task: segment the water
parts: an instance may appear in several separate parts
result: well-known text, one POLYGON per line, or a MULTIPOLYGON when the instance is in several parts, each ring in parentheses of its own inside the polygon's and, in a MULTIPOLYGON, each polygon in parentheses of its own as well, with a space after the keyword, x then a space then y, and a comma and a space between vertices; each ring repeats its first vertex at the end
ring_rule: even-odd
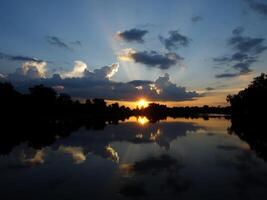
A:
POLYGON ((157 123, 148 123, 147 118, 137 118, 133 117, 116 125, 108 125, 102 130, 88 130, 83 127, 64 138, 60 137, 50 145, 37 149, 31 147, 25 142, 14 147, 10 153, 0 156, 0 199, 121 199, 261 199, 267 199, 267 163, 251 149, 249 144, 241 140, 236 134, 229 134, 228 129, 231 125, 231 121, 224 118, 212 118, 205 120, 201 118, 195 119, 189 119, 181 118, 164 120, 157 123))

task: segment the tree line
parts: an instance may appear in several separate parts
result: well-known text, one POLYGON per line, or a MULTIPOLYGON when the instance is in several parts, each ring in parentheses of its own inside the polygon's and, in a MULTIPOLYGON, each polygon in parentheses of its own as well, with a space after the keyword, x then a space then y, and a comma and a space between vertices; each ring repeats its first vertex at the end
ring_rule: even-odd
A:
POLYGON ((96 117, 115 118, 126 118, 132 116, 137 116, 139 115, 146 116, 151 119, 160 119, 169 116, 173 117, 186 116, 198 116, 208 114, 229 114, 229 107, 211 107, 207 105, 200 107, 195 106, 193 107, 173 107, 171 108, 161 104, 156 103, 152 103, 147 107, 132 109, 125 106, 121 106, 117 103, 109 104, 103 99, 88 99, 83 103, 77 100, 73 100, 71 96, 64 93, 58 94, 54 89, 40 85, 29 88, 29 93, 23 94, 16 90, 11 83, 0 83, 0 107, 5 116, 32 116, 44 118, 49 118, 53 119, 58 118, 74 118, 85 117, 89 118, 91 117, 98 118, 96 117))

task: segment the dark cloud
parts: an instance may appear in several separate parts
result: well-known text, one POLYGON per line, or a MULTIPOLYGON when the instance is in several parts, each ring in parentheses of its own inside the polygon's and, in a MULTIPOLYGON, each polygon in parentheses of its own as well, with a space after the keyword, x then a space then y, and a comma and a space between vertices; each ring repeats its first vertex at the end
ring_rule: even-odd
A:
POLYGON ((219 78, 231 78, 236 77, 240 75, 239 73, 220 73, 222 74, 218 74, 214 77, 219 78))
POLYGON ((177 64, 178 62, 179 61, 184 59, 177 54, 175 53, 168 53, 163 55, 153 51, 149 52, 145 51, 142 52, 138 52, 132 55, 132 59, 133 58, 135 62, 144 64, 150 67, 157 67, 161 69, 168 69, 172 66, 177 64))
POLYGON ((232 32, 233 35, 239 35, 243 33, 244 31, 244 27, 238 26, 240 27, 235 28, 232 32))
POLYGON ((217 63, 215 64, 224 64, 229 62, 229 57, 225 56, 221 57, 219 57, 213 58, 213 61, 217 63))
POLYGON ((132 167, 134 172, 144 174, 142 173, 146 173, 153 172, 153 174, 161 172, 165 170, 168 170, 179 169, 184 166, 183 165, 182 162, 169 156, 170 155, 162 155, 159 157, 152 157, 148 158, 145 160, 135 162, 135 163, 132 167))
POLYGON ((199 22, 199 21, 203 20, 203 17, 199 16, 192 16, 191 19, 191 21, 195 23, 195 22, 199 22))
POLYGON ((161 54, 155 51, 145 51, 139 52, 130 49, 123 53, 119 56, 119 59, 127 61, 131 60, 135 62, 136 63, 140 63, 145 65, 148 67, 152 67, 159 68, 163 70, 169 69, 170 67, 181 63, 178 63, 184 59, 184 58, 179 55, 175 53, 169 53, 161 54))
POLYGON ((131 42, 144 43, 144 39, 143 38, 148 32, 147 30, 143 30, 134 28, 135 29, 126 30, 122 32, 118 32, 117 34, 118 38, 119 38, 127 42, 131 42))
POLYGON ((61 39, 55 36, 46 36, 46 40, 49 44, 54 45, 61 48, 69 50, 73 50, 70 46, 61 39))
POLYGON ((257 58, 254 56, 249 57, 248 54, 238 52, 236 53, 235 53, 231 56, 228 57, 226 56, 221 57, 213 58, 213 61, 217 63, 218 64, 222 65, 223 64, 228 64, 233 61, 244 62, 248 62, 246 63, 252 64, 253 62, 257 62, 257 58))
POLYGON ((75 41, 71 43, 73 43, 73 44, 78 46, 82 46, 82 42, 78 40, 75 41))
POLYGON ((228 151, 232 151, 241 150, 241 148, 236 146, 230 145, 217 145, 217 148, 221 150, 228 151))
POLYGON ((253 0, 242 0, 247 3, 248 3, 249 7, 253 10, 255 11, 259 14, 264 15, 262 16, 267 16, 267 4, 265 3, 260 2, 253 0))
POLYGON ((208 87, 204 89, 207 89, 205 90, 211 91, 216 89, 212 87, 208 87))
POLYGON ((89 71, 86 64, 80 61, 76 61, 73 71, 68 72, 64 72, 60 75, 55 73, 51 78, 47 78, 46 72, 45 63, 40 64, 34 63, 28 63, 19 68, 13 73, 10 74, 5 78, 10 81, 21 91, 27 91, 27 88, 36 85, 41 84, 58 89, 61 92, 67 93, 74 97, 83 99, 90 98, 101 98, 113 100, 136 100, 142 97, 153 100, 172 101, 194 100, 195 98, 200 96, 196 91, 187 91, 185 87, 178 86, 170 81, 170 76, 166 74, 154 81, 144 80, 137 80, 129 82, 119 82, 111 81, 110 78, 118 71, 118 64, 114 64, 97 69, 93 71, 89 71))
POLYGON ((180 34, 177 30, 173 30, 175 31, 169 31, 169 37, 167 38, 165 38, 161 36, 159 36, 159 40, 160 40, 167 50, 171 51, 172 50, 176 50, 181 47, 186 47, 188 46, 190 42, 189 38, 185 36, 180 34))
POLYGON ((246 62, 244 63, 237 63, 232 66, 233 68, 241 72, 239 73, 241 74, 246 74, 252 71, 250 68, 250 63, 246 62))
POLYGON ((248 59, 248 55, 243 53, 237 52, 238 53, 234 53, 232 56, 231 60, 234 61, 240 61, 240 62, 248 59))
POLYGON ((169 81, 169 76, 165 75, 152 82, 148 81, 145 84, 145 81, 141 82, 140 81, 140 85, 134 84, 131 82, 127 83, 110 81, 106 79, 100 80, 95 79, 92 77, 75 78, 71 78, 63 79, 59 81, 53 82, 53 80, 45 80, 49 84, 54 83, 51 85, 60 85, 64 86, 64 92, 69 93, 73 96, 81 98, 101 98, 115 100, 136 100, 141 96, 152 100, 175 101, 192 100, 195 98, 201 96, 195 92, 190 92, 186 90, 186 88, 178 86, 174 84, 169 81))
POLYGON ((232 31, 232 37, 227 41, 227 45, 233 49, 234 51, 231 56, 225 56, 214 58, 213 59, 213 60, 216 64, 229 66, 234 70, 238 72, 232 73, 224 73, 216 75, 217 78, 228 78, 246 74, 252 72, 251 65, 256 62, 257 62, 260 55, 262 53, 267 49, 267 46, 264 44, 265 40, 264 38, 255 38, 244 36, 242 35, 244 30, 244 28, 242 27, 238 27, 232 31))
POLYGON ((264 38, 255 38, 239 36, 235 36, 231 38, 230 38, 228 42, 228 44, 234 48, 236 50, 241 53, 244 53, 259 54, 266 50, 267 48, 267 46, 264 46, 263 44, 265 40, 264 38))
POLYGON ((25 62, 29 61, 38 62, 43 62, 45 61, 36 58, 25 56, 17 55, 13 55, 2 53, 0 51, 0 59, 3 59, 13 61, 18 61, 25 62))
POLYGON ((132 81, 128 82, 128 83, 133 85, 136 86, 141 86, 150 84, 154 83, 152 81, 144 80, 136 80, 132 81))

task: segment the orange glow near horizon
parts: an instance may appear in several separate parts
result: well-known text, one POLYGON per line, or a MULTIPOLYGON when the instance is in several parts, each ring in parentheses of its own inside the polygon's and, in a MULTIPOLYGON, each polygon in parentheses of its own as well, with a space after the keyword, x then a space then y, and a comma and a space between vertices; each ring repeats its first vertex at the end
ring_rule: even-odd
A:
POLYGON ((149 104, 149 102, 144 99, 140 99, 140 100, 136 102, 137 107, 140 108, 144 108, 148 106, 149 104))
POLYGON ((146 118, 148 117, 141 117, 141 116, 137 118, 137 122, 142 125, 144 125, 150 121, 146 118))
POLYGON ((108 104, 111 104, 117 102, 121 106, 123 105, 132 109, 137 108, 146 107, 151 103, 155 103, 167 105, 169 107, 175 107, 196 106, 202 106, 206 105, 213 106, 220 106, 224 107, 225 106, 229 106, 229 104, 226 100, 226 96, 229 94, 234 94, 241 90, 243 88, 234 88, 230 89, 224 89, 222 90, 209 92, 209 95, 205 96, 198 97, 192 100, 182 101, 158 101, 148 100, 144 98, 142 98, 136 101, 113 100, 107 100, 108 104))
POLYGON ((146 107, 151 103, 155 103, 167 105, 168 107, 191 106, 202 106, 206 105, 213 106, 220 106, 224 107, 225 106, 229 106, 229 104, 226 100, 227 95, 231 94, 235 94, 239 91, 243 89, 243 87, 241 86, 237 88, 227 88, 215 90, 208 93, 208 95, 204 95, 191 100, 179 101, 158 101, 149 99, 149 100, 142 98, 137 101, 116 100, 107 100, 108 104, 111 104, 116 102, 120 105, 122 106, 123 105, 133 109, 137 107, 141 108, 142 106, 146 107))
MULTIPOLYGON (((168 107, 191 106, 201 106, 205 105, 214 106, 228 106, 229 104, 222 98, 216 98, 202 97, 202 99, 197 99, 193 101, 145 101, 146 106, 143 107, 147 107, 149 104, 150 103, 157 103, 167 105, 168 107)), ((121 106, 123 105, 132 109, 137 108, 135 107, 141 108, 144 103, 145 102, 135 101, 123 101, 107 100, 107 102, 108 104, 117 103, 121 106)))

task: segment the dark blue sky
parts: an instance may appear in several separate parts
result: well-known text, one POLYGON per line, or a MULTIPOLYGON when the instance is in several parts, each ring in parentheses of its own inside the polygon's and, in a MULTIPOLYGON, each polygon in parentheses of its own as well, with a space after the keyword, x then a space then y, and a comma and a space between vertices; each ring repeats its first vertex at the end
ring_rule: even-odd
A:
MULTIPOLYGON (((168 89, 164 95, 163 83, 155 85, 162 94, 158 99, 152 94, 147 96, 152 99, 178 101, 196 99, 219 104, 223 102, 226 94, 234 92, 246 86, 252 78, 261 72, 267 72, 266 63, 267 1, 263 0, 130 0, 47 0, 43 1, 39 0, 0 0, 0 73, 7 79, 11 79, 15 82, 22 78, 17 74, 25 76, 22 81, 40 78, 50 79, 55 74, 59 74, 63 80, 73 77, 83 79, 85 69, 97 77, 97 81, 101 76, 109 82, 129 82, 135 80, 148 80, 153 82, 168 73, 168 89), (166 93, 175 91, 171 86, 178 88, 186 87, 184 93, 192 91, 202 95, 172 95, 166 93), (101 67, 111 65, 117 62, 119 67, 110 69, 101 67)), ((77 92, 73 92, 76 88, 65 89, 83 97, 77 92)), ((108 94, 108 98, 119 99, 124 97, 114 97, 108 94)), ((54 85, 62 85, 62 82, 58 83, 54 81, 54 85)), ((51 80, 46 80, 51 84, 51 80)))

